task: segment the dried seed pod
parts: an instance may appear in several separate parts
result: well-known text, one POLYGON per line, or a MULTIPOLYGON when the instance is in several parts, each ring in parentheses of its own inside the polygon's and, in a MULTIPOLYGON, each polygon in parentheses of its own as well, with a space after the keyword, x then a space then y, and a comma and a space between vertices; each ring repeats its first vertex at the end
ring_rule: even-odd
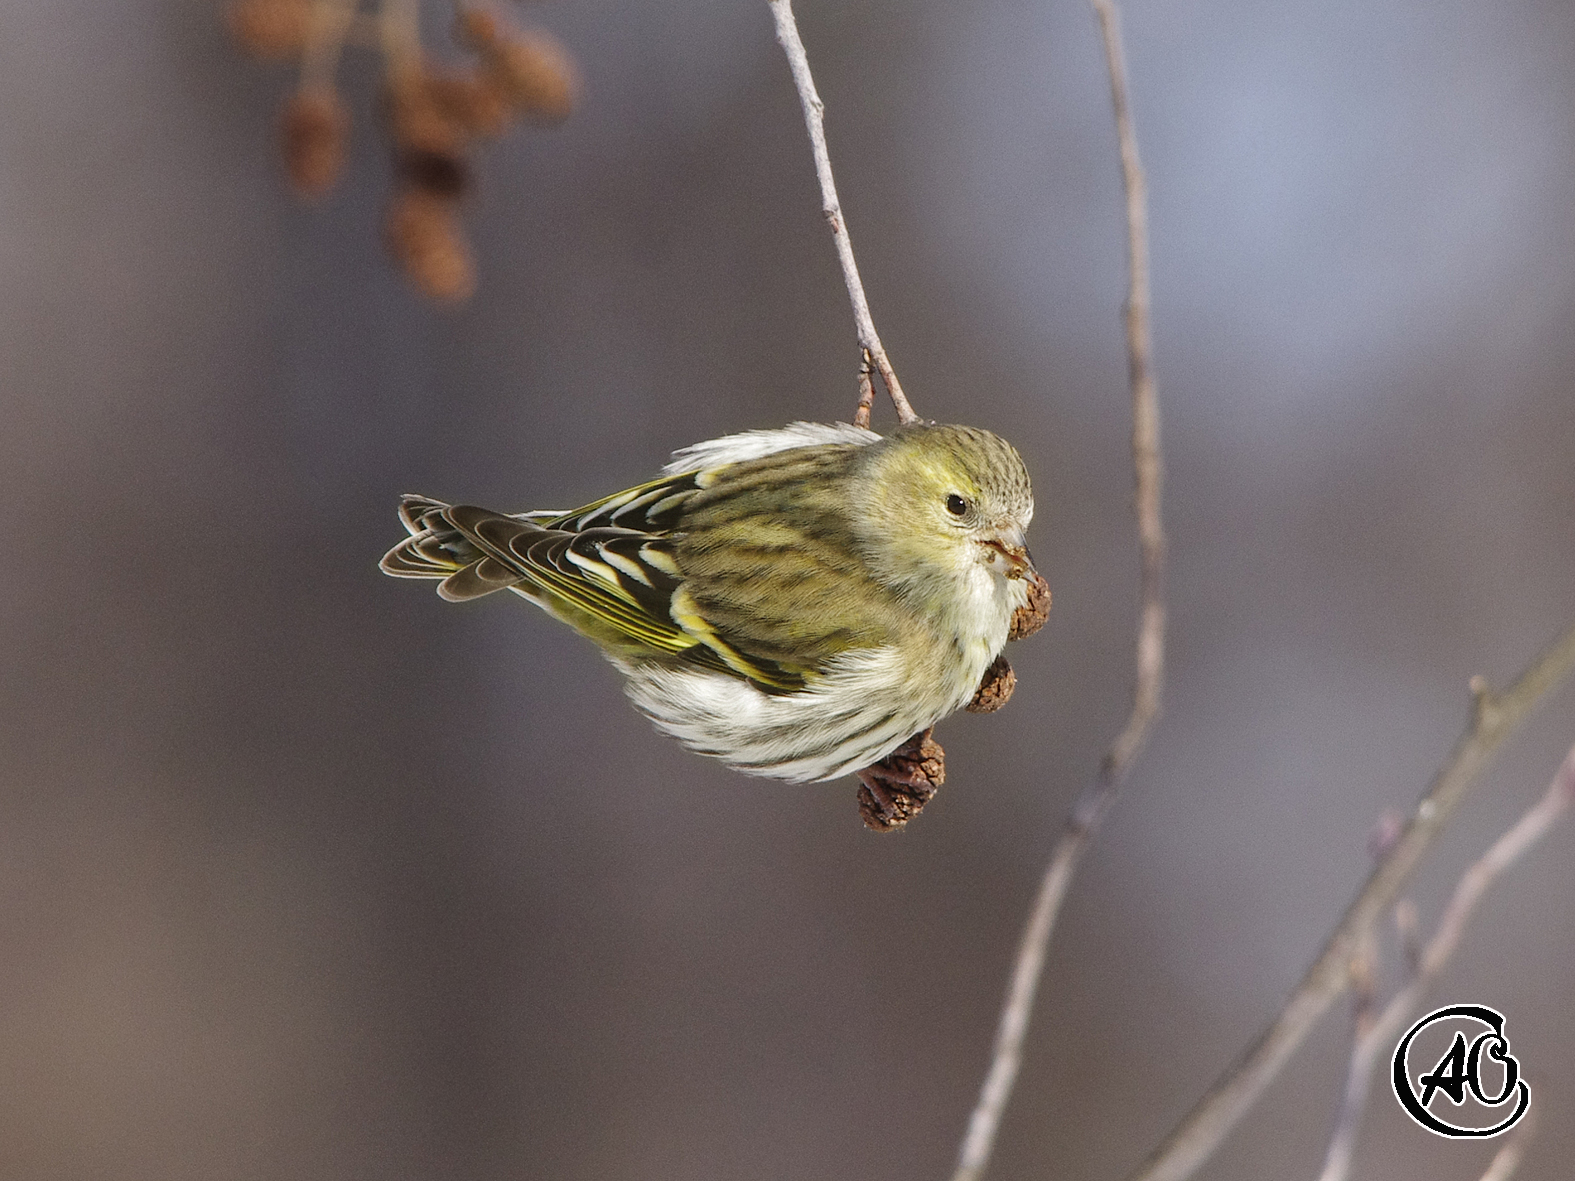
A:
POLYGON ((968 713, 990 713, 1000 709, 1009 701, 1015 689, 1017 678, 1009 663, 1003 655, 998 655, 986 671, 973 699, 964 707, 968 713))
POLYGON ((462 45, 478 53, 487 53, 495 47, 499 39, 500 26, 495 14, 485 9, 463 4, 457 12, 454 30, 455 39, 462 45))
POLYGON ((858 806, 865 825, 874 831, 889 832, 900 829, 922 810, 945 780, 944 751, 932 737, 933 729, 928 729, 913 736, 879 762, 856 773, 861 785, 857 793, 858 806))
POLYGON ((337 180, 343 166, 349 118, 348 111, 336 92, 327 88, 296 92, 286 104, 282 124, 282 143, 287 172, 296 191, 304 197, 315 198, 329 191, 337 180))
POLYGON ((566 49, 554 38, 538 29, 503 36, 486 55, 487 69, 498 81, 515 106, 528 117, 539 122, 560 122, 572 112, 580 87, 577 67, 566 49))
POLYGON ((447 116, 432 99, 429 84, 430 72, 422 68, 390 94, 387 107, 396 151, 396 169, 408 185, 436 197, 453 200, 467 192, 470 184, 470 167, 465 155, 466 130, 453 119, 447 116))
POLYGON ((284 58, 301 53, 306 43, 311 14, 309 0, 238 0, 229 8, 228 21, 232 34, 245 49, 259 57, 284 58))
POLYGON ((406 185, 435 199, 452 202, 465 195, 471 185, 471 171, 468 161, 458 154, 420 149, 404 149, 396 155, 397 174, 406 185))
POLYGON ((413 284, 427 297, 446 302, 458 302, 470 297, 475 285, 474 267, 468 246, 451 204, 424 192, 407 190, 397 193, 385 223, 389 248, 413 284))
POLYGON ((427 150, 460 152, 466 140, 465 129, 434 101, 430 84, 433 72, 423 66, 406 75, 387 91, 385 110, 396 145, 427 150))
POLYGON ((1022 639, 1037 632, 1046 622, 1051 606, 1051 592, 1047 582, 1042 575, 1035 573, 1033 582, 1030 586, 1027 604, 1015 611, 1009 626, 1008 638, 1012 640, 1022 639))
POLYGON ((424 84, 428 100, 443 116, 472 134, 490 137, 498 136, 506 130, 514 114, 508 95, 494 76, 486 73, 434 73, 425 78, 424 84))

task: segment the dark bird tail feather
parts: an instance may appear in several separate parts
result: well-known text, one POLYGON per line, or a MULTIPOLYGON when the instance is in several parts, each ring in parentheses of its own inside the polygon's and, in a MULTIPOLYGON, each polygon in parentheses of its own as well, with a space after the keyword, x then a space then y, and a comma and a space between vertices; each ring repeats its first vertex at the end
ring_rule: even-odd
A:
POLYGON ((522 580, 521 574, 486 554, 452 523, 449 514, 457 509, 442 502, 407 493, 402 499, 399 510, 400 519, 411 535, 392 548, 381 560, 380 567, 386 573, 397 577, 441 579, 437 592, 445 599, 458 602, 477 598, 519 584, 522 580))

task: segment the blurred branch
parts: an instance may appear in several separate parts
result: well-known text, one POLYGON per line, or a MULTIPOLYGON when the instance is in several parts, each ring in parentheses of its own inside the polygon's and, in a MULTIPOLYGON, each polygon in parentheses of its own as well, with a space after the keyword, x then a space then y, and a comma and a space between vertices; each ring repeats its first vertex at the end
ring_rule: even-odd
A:
POLYGON ((549 125, 569 116, 579 89, 578 70, 569 52, 542 30, 515 29, 489 6, 454 0, 453 40, 474 56, 465 66, 436 63, 421 42, 421 0, 376 0, 375 11, 361 12, 361 0, 229 0, 227 19, 232 35, 246 52, 266 60, 298 60, 301 80, 282 111, 280 144, 287 176, 300 198, 320 199, 335 187, 345 167, 352 115, 335 82, 346 45, 371 48, 382 58, 382 96, 377 113, 390 134, 395 184, 384 222, 385 245, 412 285, 431 299, 450 302, 468 299, 475 286, 475 265, 459 215, 459 204, 471 187, 472 168, 469 152, 476 141, 501 136, 518 118, 549 125))
POLYGON ((1129 276, 1125 321, 1133 414, 1132 447, 1135 478, 1135 505, 1141 554, 1141 604, 1136 646, 1136 683, 1130 716, 1103 759, 1098 774, 1075 802, 1046 868, 1036 901, 1022 936, 997 1031, 991 1063, 961 1149, 953 1181, 977 1181, 983 1175, 1020 1067, 1021 1053, 1052 930, 1072 878, 1092 838, 1115 801, 1131 764, 1141 750, 1159 713, 1163 686, 1166 619, 1164 580, 1166 543, 1161 512, 1162 465, 1157 394, 1151 363, 1150 286, 1145 183, 1131 117, 1119 15, 1113 0, 1090 0, 1100 25, 1110 83, 1125 193, 1129 276))
POLYGON ((1529 1109, 1520 1126, 1512 1132, 1507 1141, 1494 1156, 1487 1169, 1482 1175, 1479 1181, 1508 1181, 1519 1168, 1526 1150, 1537 1131, 1537 1113, 1534 1107, 1529 1109))
POLYGON ((356 0, 320 0, 310 11, 302 57, 301 88, 330 92, 333 88, 333 79, 343 46, 355 17, 356 0))
MULTIPOLYGON (((1433 936, 1420 957, 1416 972, 1376 1018, 1360 1025, 1352 1050, 1341 1111, 1319 1181, 1346 1181, 1351 1157, 1370 1086, 1374 1063, 1419 1006, 1427 990, 1458 945, 1465 926, 1489 885, 1550 831, 1575 799, 1575 746, 1571 747, 1544 795, 1471 866, 1461 878, 1433 936)), ((1490 1167, 1488 1177, 1508 1177, 1518 1162, 1518 1153, 1512 1163, 1490 1167)))
POLYGON ((410 73, 418 68, 421 56, 419 25, 419 0, 381 0, 378 18, 381 37, 381 46, 390 76, 397 77, 410 73))
POLYGON ((802 105, 822 196, 822 211, 829 224, 851 302, 862 357, 857 408, 854 420, 857 425, 868 426, 874 392, 869 377, 871 370, 878 372, 900 420, 904 424, 920 420, 904 395, 885 350, 874 327, 835 186, 824 128, 824 104, 817 93, 790 0, 768 0, 775 21, 777 38, 785 52, 802 105))
POLYGON ((1358 1057, 1364 1053, 1377 1018, 1376 989, 1377 953, 1376 932, 1371 927, 1363 941, 1362 950, 1352 968, 1354 1044, 1339 1115, 1319 1181, 1343 1180, 1348 1170, 1356 1135, 1369 1091, 1372 1054, 1366 1053, 1363 1067, 1358 1071, 1358 1057))
POLYGON ((1220 1079, 1133 1176, 1131 1181, 1184 1181, 1206 1160, 1271 1082, 1335 999, 1350 984, 1352 965, 1367 931, 1388 907, 1462 799, 1481 776, 1499 746, 1520 729, 1535 707, 1575 670, 1575 627, 1571 627, 1552 643, 1506 692, 1494 694, 1479 677, 1472 680, 1474 703, 1471 722, 1390 851, 1378 864, 1271 1025, 1220 1079))

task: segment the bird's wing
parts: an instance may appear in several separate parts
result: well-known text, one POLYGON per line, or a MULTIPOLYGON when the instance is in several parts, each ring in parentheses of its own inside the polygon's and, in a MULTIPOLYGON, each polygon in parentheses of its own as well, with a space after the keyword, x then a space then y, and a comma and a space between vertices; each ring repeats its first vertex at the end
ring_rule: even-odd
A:
POLYGON ((676 527, 684 505, 699 491, 711 484, 713 478, 708 471, 691 470, 668 475, 539 522, 545 527, 577 532, 600 527, 619 528, 664 536, 676 527))
POLYGON ((672 608, 683 582, 670 540, 657 530, 670 523, 679 504, 697 489, 694 472, 653 482, 548 520, 511 516, 465 505, 449 506, 422 498, 408 497, 400 513, 412 535, 384 557, 383 569, 395 575, 443 578, 438 592, 450 600, 466 600, 504 589, 516 589, 595 638, 654 655, 675 657, 752 680, 769 691, 790 692, 805 687, 803 676, 770 660, 750 659, 708 628, 679 625, 672 608), (649 528, 628 527, 621 522, 639 523, 649 528))

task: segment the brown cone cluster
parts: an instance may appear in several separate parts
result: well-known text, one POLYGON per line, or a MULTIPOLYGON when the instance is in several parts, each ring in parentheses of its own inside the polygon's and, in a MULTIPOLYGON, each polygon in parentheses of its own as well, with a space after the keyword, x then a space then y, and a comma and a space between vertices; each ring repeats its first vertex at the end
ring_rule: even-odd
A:
POLYGON ((998 655, 986 671, 974 697, 964 708, 970 713, 992 713, 1005 706, 1014 692, 1017 678, 1009 663, 1003 655, 998 655))
POLYGON ((1031 635, 1041 629, 1047 620, 1052 600, 1050 587, 1043 575, 1035 572, 1026 604, 1015 611, 1009 626, 1008 640, 1019 640, 1031 635))
POLYGON ((386 217, 385 232, 389 249, 412 283, 424 294, 436 300, 449 302, 465 300, 472 294, 475 284, 474 264, 461 226, 449 202, 414 187, 397 192, 386 217))
POLYGON ((311 15, 311 0, 238 0, 229 8, 229 24, 232 35, 248 52, 263 58, 285 59, 301 54, 305 48, 311 15))
POLYGON ((578 70, 567 50, 555 39, 540 30, 506 30, 492 11, 468 6, 461 10, 456 23, 456 38, 481 57, 482 73, 507 96, 507 100, 521 116, 542 124, 558 123, 569 116, 577 102, 580 86, 578 70))
POLYGON ((861 817, 868 828, 880 832, 892 832, 904 827, 933 797, 945 780, 944 752, 928 729, 909 739, 881 761, 856 773, 861 783, 857 796, 861 817))
POLYGON ((302 63, 302 85, 287 101, 282 116, 282 150, 291 186, 306 199, 329 193, 342 172, 350 123, 348 111, 332 82, 332 68, 346 35, 373 25, 376 36, 359 38, 382 47, 386 63, 382 112, 392 141, 395 186, 384 226, 388 249, 413 285, 428 297, 445 302, 465 300, 475 288, 475 264, 459 215, 459 205, 474 187, 471 149, 477 140, 499 136, 521 119, 540 124, 560 123, 573 110, 579 91, 579 73, 567 51, 545 32, 512 28, 488 7, 459 2, 454 37, 474 58, 464 67, 436 64, 420 46, 415 29, 390 30, 387 25, 402 10, 387 5, 374 14, 358 15, 333 0, 235 0, 228 13, 231 32, 245 49, 262 58, 298 58, 302 63))
POLYGON ((329 191, 335 184, 343 168, 350 114, 335 90, 312 90, 297 91, 286 103, 282 123, 283 150, 287 173, 295 190, 304 198, 315 198, 329 191))
MULTIPOLYGON (((944 750, 934 739, 932 730, 914 736, 881 761, 856 773, 861 784, 856 797, 864 825, 875 831, 888 832, 903 828, 933 796, 945 779, 944 750)), ((979 688, 964 709, 973 713, 993 713, 1007 704, 1014 692, 1017 678, 1005 656, 999 654, 983 675, 979 688)), ((1015 611, 1009 626, 1008 639, 1015 640, 1034 634, 1045 625, 1051 605, 1051 592, 1047 581, 1036 571, 1025 605, 1015 611)))

